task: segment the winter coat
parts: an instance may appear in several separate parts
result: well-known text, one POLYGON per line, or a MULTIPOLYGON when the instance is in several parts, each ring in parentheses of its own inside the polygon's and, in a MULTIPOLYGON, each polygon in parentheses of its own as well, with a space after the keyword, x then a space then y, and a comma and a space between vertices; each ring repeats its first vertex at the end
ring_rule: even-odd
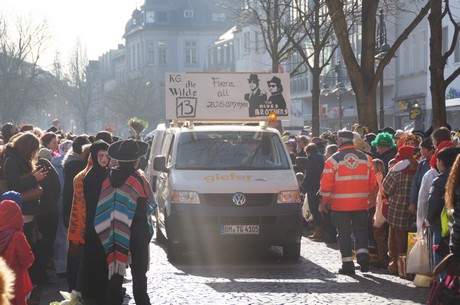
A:
POLYGON ((76 175, 80 172, 85 169, 86 165, 86 161, 79 155, 75 153, 70 154, 66 156, 63 161, 64 180, 63 193, 63 219, 65 227, 68 227, 69 223, 71 209, 74 189, 73 186, 73 180, 76 175))
MULTIPOLYGON (((8 189, 21 193, 33 188, 39 184, 32 174, 33 169, 29 162, 23 159, 18 153, 14 147, 9 145, 5 148, 4 159, 2 166, 2 174, 5 173, 4 177, 7 181, 8 189)), ((22 213, 24 215, 34 215, 38 212, 39 206, 39 200, 30 200, 32 201, 23 202, 22 213)))
POLYGON ((16 276, 14 288, 15 304, 20 305, 26 305, 26 296, 31 292, 33 287, 29 276, 28 269, 32 264, 35 259, 30 246, 22 230, 23 224, 23 220, 21 211, 18 205, 14 202, 9 200, 0 202, 0 254, 5 260, 7 264, 16 276))
POLYGON ((451 168, 447 168, 436 177, 433 181, 430 190, 428 201, 428 207, 426 219, 427 219, 431 227, 432 231, 441 231, 441 222, 440 218, 442 210, 445 204, 444 198, 445 192, 445 188, 447 181, 451 168))
POLYGON ((307 157, 307 163, 305 173, 305 177, 302 183, 302 189, 305 193, 310 192, 318 192, 320 187, 320 181, 321 177, 324 167, 325 162, 323 157, 317 154, 307 157))
POLYGON ((336 211, 347 211, 368 210, 368 199, 369 193, 373 192, 376 184, 375 172, 372 163, 372 158, 368 155, 354 147, 352 143, 344 143, 339 147, 338 151, 334 154, 326 161, 320 183, 320 193, 323 200, 331 204, 331 210, 336 211))

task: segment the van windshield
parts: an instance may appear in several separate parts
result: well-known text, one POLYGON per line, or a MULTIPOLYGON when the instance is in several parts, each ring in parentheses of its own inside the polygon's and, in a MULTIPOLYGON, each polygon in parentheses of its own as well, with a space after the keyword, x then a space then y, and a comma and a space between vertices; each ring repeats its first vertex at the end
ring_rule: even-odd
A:
POLYGON ((246 170, 261 170, 290 169, 284 146, 279 137, 275 134, 267 132, 254 132, 244 131, 240 132, 230 131, 204 131, 202 132, 193 132, 181 134, 178 145, 177 156, 176 169, 197 170, 231 170, 235 169, 246 170))

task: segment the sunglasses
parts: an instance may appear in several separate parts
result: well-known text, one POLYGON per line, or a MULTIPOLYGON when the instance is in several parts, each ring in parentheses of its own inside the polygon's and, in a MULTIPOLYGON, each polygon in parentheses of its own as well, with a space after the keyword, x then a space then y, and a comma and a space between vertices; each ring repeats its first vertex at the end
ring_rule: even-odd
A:
POLYGON ((271 88, 276 87, 277 87, 277 85, 269 85, 269 87, 273 87, 271 88))

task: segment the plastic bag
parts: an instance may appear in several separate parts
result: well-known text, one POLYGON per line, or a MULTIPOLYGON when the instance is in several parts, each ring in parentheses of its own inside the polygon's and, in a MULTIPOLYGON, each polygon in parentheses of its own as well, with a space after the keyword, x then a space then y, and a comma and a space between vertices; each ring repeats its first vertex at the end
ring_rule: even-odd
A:
POLYGON ((63 296, 64 300, 60 302, 53 302, 49 304, 51 305, 85 305, 85 303, 82 298, 81 293, 75 290, 72 290, 72 292, 60 291, 60 294, 63 296))
POLYGON ((313 221, 313 215, 310 210, 308 201, 308 197, 309 196, 305 195, 304 204, 303 202, 302 210, 303 216, 306 222, 309 222, 313 221))
POLYGON ((413 247, 410 251, 408 258, 406 273, 423 274, 427 274, 431 272, 429 256, 429 248, 427 243, 423 234, 419 234, 417 241, 413 247))

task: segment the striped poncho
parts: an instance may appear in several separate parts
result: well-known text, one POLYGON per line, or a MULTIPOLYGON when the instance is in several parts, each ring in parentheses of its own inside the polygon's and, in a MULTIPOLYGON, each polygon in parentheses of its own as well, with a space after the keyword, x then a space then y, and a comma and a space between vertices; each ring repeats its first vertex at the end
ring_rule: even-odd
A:
MULTIPOLYGON (((150 216, 157 205, 154 200, 151 188, 147 181, 140 171, 134 171, 120 187, 114 188, 111 184, 109 178, 104 181, 96 210, 96 214, 94 223, 96 232, 100 238, 106 254, 109 273, 109 279, 115 274, 125 275, 127 266, 130 246, 130 229, 136 210, 138 197, 146 198, 147 206, 148 219, 152 219, 150 216)), ((150 238, 153 234, 153 227, 151 221, 149 221, 149 228, 150 238)))

